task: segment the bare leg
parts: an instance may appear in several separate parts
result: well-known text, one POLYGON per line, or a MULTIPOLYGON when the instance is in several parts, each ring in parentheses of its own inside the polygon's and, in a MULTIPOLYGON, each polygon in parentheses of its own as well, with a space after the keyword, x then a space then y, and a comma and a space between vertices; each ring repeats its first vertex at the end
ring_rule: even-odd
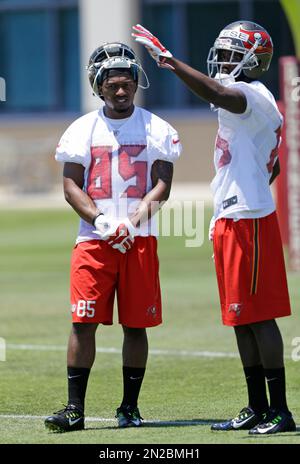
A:
POLYGON ((146 366, 148 354, 148 343, 146 329, 130 328, 123 326, 124 338, 122 356, 123 354, 123 365, 132 367, 145 368, 146 366))
POLYGON ((265 369, 281 368, 284 366, 283 355, 283 343, 280 331, 275 320, 270 320, 266 321, 260 322, 250 325, 257 343, 263 365, 265 369))
POLYGON ((70 334, 68 346, 67 361, 68 366, 75 367, 91 368, 93 364, 95 357, 96 348, 95 347, 95 335, 98 324, 92 324, 74 323, 72 326, 71 334, 70 334))
POLYGON ((258 347, 256 339, 249 325, 244 325, 242 326, 238 326, 234 327, 238 347, 243 367, 247 367, 251 366, 260 365, 261 363, 260 353, 258 347))

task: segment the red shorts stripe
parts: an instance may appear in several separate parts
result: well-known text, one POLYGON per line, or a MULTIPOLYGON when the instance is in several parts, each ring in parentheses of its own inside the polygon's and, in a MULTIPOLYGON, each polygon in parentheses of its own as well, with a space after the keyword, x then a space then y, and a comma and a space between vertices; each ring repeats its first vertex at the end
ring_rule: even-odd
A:
POLYGON ((259 270, 259 220, 257 219, 253 219, 253 266, 251 284, 251 289, 250 294, 256 294, 257 290, 257 286, 259 270))
POLYGON ((230 326, 243 325, 290 315, 291 313, 282 245, 276 213, 275 212, 265 217, 256 219, 243 219, 236 221, 232 219, 220 219, 216 221, 214 236, 214 251, 215 263, 220 299, 223 323, 230 326))
POLYGON ((72 318, 73 322, 113 324, 113 312, 115 293, 117 296, 119 323, 125 326, 135 328, 144 328, 158 325, 162 322, 161 309, 161 298, 159 278, 159 263, 157 253, 157 240, 154 236, 144 237, 137 236, 133 246, 126 254, 122 254, 113 248, 104 241, 94 240, 83 242, 75 246, 72 254, 71 267, 71 285, 70 289, 72 318))

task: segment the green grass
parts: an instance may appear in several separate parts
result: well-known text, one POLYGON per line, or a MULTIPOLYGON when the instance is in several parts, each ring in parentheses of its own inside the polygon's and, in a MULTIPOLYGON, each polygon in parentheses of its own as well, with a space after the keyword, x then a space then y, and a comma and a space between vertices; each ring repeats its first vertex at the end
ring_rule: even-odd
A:
MULTIPOLYGON (((66 346, 70 325, 68 290, 70 254, 77 229, 77 217, 71 210, 45 211, 1 211, 0 245, 0 286, 1 290, 0 333, 8 345, 6 362, 0 362, 0 443, 103 443, 112 444, 145 443, 152 444, 175 443, 199 444, 236 443, 300 443, 300 431, 268 437, 249 437, 247 432, 214 433, 210 431, 210 422, 229 417, 246 403, 246 392, 239 358, 210 358, 173 354, 166 355, 150 354, 147 370, 139 401, 142 416, 148 421, 142 429, 118 430, 114 421, 101 421, 87 422, 85 431, 68 434, 51 434, 45 430, 42 418, 17 418, 13 415, 45 416, 58 409, 66 400, 66 351, 26 350, 14 349, 12 345, 49 345, 66 346)), ((160 270, 163 299, 164 324, 148 331, 150 349, 172 350, 237 352, 232 329, 221 326, 218 298, 211 247, 207 240, 201 248, 185 248, 184 238, 162 237, 159 242, 160 270)), ((122 396, 121 369, 121 354, 98 353, 90 378, 86 402, 86 416, 112 419, 122 396)), ((292 317, 279 320, 285 342, 286 355, 290 356, 292 349, 292 338, 300 336, 299 312, 299 275, 289 273, 288 277, 294 313, 292 317)), ((300 424, 300 407, 298 399, 299 363, 286 359, 289 404, 294 413, 296 421, 300 424)), ((112 327, 98 327, 97 346, 121 348, 122 340, 121 328, 116 324, 112 327)), ((207 210, 206 223, 209 215, 207 210)))

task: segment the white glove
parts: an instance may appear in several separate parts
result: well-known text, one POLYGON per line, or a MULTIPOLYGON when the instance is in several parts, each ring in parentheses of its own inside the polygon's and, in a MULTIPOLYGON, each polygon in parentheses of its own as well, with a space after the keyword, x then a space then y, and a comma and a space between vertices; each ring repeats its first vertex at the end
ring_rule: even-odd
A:
POLYGON ((136 41, 140 43, 146 47, 148 51, 152 58, 156 61, 158 66, 167 68, 174 69, 171 65, 165 62, 166 57, 171 59, 172 55, 151 32, 139 24, 135 25, 137 26, 133 26, 133 30, 135 31, 132 35, 136 41))
POLYGON ((116 230, 119 225, 119 220, 111 216, 108 216, 101 214, 95 218, 93 225, 94 224, 96 230, 92 232, 98 235, 99 235, 100 239, 103 240, 107 240, 116 230))
POLYGON ((119 251, 124 254, 125 253, 132 248, 134 241, 134 237, 136 230, 130 220, 126 217, 119 220, 119 225, 116 230, 114 234, 111 235, 108 239, 108 243, 115 249, 119 251))
POLYGON ((210 241, 213 241, 215 228, 215 218, 213 215, 210 221, 209 228, 208 237, 210 241))
POLYGON ((113 247, 111 248, 118 249, 122 254, 129 250, 132 246, 134 242, 135 228, 131 222, 127 217, 123 218, 115 218, 110 216, 100 215, 94 220, 94 225, 96 229, 94 232, 95 234, 99 235, 100 239, 109 242, 107 243, 113 247))

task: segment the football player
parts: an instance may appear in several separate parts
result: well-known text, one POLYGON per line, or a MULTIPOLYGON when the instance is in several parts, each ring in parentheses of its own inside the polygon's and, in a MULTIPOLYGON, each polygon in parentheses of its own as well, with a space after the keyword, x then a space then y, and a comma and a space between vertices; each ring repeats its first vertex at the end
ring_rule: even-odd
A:
POLYGON ((207 60, 208 76, 192 68, 174 57, 151 32, 140 25, 135 25, 133 35, 137 41, 146 47, 159 66, 171 70, 198 96, 209 103, 218 113, 219 127, 215 144, 214 161, 216 174, 212 182, 214 198, 214 216, 211 222, 210 236, 213 240, 215 263, 220 299, 223 323, 234 328, 248 390, 249 403, 233 419, 212 425, 212 430, 233 430, 248 429, 251 435, 270 434, 295 430, 295 423, 287 405, 282 336, 274 319, 291 314, 282 246, 274 204, 269 186, 279 172, 278 149, 283 118, 270 91, 259 80, 269 69, 273 51, 272 39, 264 28, 250 21, 238 21, 230 24, 221 31, 209 53, 207 60), (266 380, 270 397, 270 404, 266 392, 266 380))
POLYGON ((107 43, 93 51, 87 67, 89 79, 94 94, 104 100, 104 106, 76 120, 64 133, 57 147, 56 160, 64 163, 63 178, 65 198, 80 217, 79 230, 71 261, 71 300, 72 326, 68 347, 67 362, 68 384, 68 404, 64 409, 47 418, 44 423, 49 430, 63 432, 84 429, 84 404, 89 374, 95 358, 95 334, 99 324, 111 325, 113 321, 113 307, 116 293, 118 304, 118 319, 123 328, 123 399, 116 413, 119 427, 139 426, 143 423, 138 407, 138 398, 145 372, 148 350, 146 327, 155 327, 162 323, 156 220, 154 214, 168 198, 171 186, 173 171, 173 163, 180 155, 181 147, 177 132, 166 122, 155 115, 135 105, 134 98, 138 87, 148 87, 148 80, 138 59, 133 50, 123 43, 107 43), (144 86, 140 83, 142 74, 147 82, 144 86))

